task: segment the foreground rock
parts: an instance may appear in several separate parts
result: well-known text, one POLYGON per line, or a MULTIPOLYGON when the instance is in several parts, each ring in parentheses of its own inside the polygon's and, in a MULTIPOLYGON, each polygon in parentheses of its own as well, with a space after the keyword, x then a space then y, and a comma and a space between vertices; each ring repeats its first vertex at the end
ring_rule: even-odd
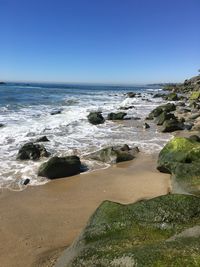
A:
POLYGON ((125 146, 113 146, 102 149, 87 156, 87 158, 108 163, 117 163, 125 161, 133 160, 135 158, 139 151, 138 147, 131 148, 127 145, 123 145, 125 146))
POLYGON ((147 119, 152 120, 160 115, 162 114, 160 113, 166 112, 168 113, 176 110, 176 106, 172 103, 167 103, 167 104, 156 107, 154 110, 152 110, 147 118, 147 119))
POLYGON ((78 174, 81 172, 81 163, 79 157, 75 156, 68 156, 66 157, 53 157, 46 162, 42 164, 39 168, 38 172, 38 176, 46 177, 50 179, 54 179, 59 178, 71 176, 78 174))
POLYGON ((165 133, 166 132, 173 132, 179 130, 184 130, 184 123, 181 122, 176 119, 167 119, 169 120, 165 120, 163 124, 163 128, 162 126, 161 132, 165 133))
POLYGON ((86 227, 78 238, 71 247, 67 249, 59 259, 55 267, 92 267, 96 266, 107 267, 131 267, 174 266, 178 267, 189 266, 200 266, 200 225, 200 198, 189 195, 167 195, 148 200, 143 200, 133 204, 125 205, 108 201, 104 201, 91 217, 86 227))
POLYGON ((20 148, 18 153, 17 158, 19 160, 37 160, 41 158, 42 157, 48 157, 50 154, 45 148, 43 145, 36 144, 29 142, 31 143, 27 143, 20 148))
POLYGON ((194 141, 194 137, 188 138, 176 137, 167 143, 160 153, 158 159, 158 170, 162 172, 171 173, 173 178, 173 183, 174 181, 177 187, 173 189, 176 191, 192 193, 200 196, 200 142, 195 140, 194 141))
POLYGON ((123 112, 119 112, 117 113, 109 113, 107 119, 110 120, 123 120, 124 118, 127 114, 128 113, 123 112))
POLYGON ((104 117, 103 117, 101 112, 90 112, 90 113, 87 117, 89 122, 94 125, 103 124, 105 121, 104 117))

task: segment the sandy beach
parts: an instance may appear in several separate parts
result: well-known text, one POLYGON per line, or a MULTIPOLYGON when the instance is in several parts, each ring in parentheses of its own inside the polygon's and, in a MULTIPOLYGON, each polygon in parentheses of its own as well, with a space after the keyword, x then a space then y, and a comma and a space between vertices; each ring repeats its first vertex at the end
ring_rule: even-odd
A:
POLYGON ((85 225, 91 215, 103 200, 110 200, 123 203, 129 203, 134 202, 140 199, 149 198, 169 193, 170 187, 170 182, 169 175, 159 173, 156 169, 156 163, 157 155, 146 155, 141 153, 138 158, 132 161, 118 164, 107 169, 52 181, 42 186, 31 187, 31 186, 20 192, 16 192, 5 190, 1 190, 0 199, 0 229, 1 233, 0 254, 0 258, 1 266, 6 267, 48 266, 52 266, 56 258, 62 251, 66 247, 70 245, 80 232, 85 225))

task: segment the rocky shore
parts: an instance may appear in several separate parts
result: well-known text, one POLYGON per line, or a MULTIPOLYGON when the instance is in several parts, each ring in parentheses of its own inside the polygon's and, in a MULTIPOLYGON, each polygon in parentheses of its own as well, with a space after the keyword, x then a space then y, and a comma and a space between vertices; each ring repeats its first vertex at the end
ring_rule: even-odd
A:
POLYGON ((186 81, 182 84, 168 86, 166 89, 172 91, 168 94, 159 95, 154 97, 161 97, 169 102, 164 105, 158 107, 151 112, 146 120, 153 120, 158 126, 158 130, 162 132, 174 132, 175 137, 166 144, 159 154, 157 164, 157 169, 162 172, 171 174, 171 192, 169 194, 148 200, 143 200, 132 204, 124 205, 117 203, 108 201, 104 201, 94 213, 83 231, 73 244, 63 254, 58 260, 55 267, 85 266, 89 267, 96 266, 134 267, 155 266, 200 266, 200 238, 200 169, 199 165, 200 161, 200 135, 193 131, 199 131, 200 115, 200 75, 186 81))

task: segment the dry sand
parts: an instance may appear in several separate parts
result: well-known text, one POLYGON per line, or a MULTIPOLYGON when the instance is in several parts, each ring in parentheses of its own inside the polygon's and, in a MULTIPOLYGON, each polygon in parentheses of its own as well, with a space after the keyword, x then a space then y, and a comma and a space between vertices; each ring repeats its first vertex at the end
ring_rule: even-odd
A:
POLYGON ((0 191, 0 234, 1 238, 0 247, 0 266, 7 267, 52 266, 52 263, 55 259, 65 247, 70 245, 80 232, 85 225, 89 217, 103 200, 110 200, 123 203, 130 203, 145 198, 150 198, 168 193, 170 186, 170 182, 169 175, 159 173, 156 169, 156 156, 148 156, 141 153, 138 158, 132 161, 116 165, 107 169, 62 179, 54 180, 43 186, 29 187, 23 191, 19 192, 13 192, 6 190, 0 191))

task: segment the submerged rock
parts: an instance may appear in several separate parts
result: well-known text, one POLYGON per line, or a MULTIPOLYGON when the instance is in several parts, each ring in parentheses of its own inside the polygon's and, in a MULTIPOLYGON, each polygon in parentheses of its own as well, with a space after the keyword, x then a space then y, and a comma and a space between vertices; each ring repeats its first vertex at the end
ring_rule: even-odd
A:
POLYGON ((127 114, 128 113, 122 112, 115 113, 111 112, 113 113, 109 113, 107 119, 110 120, 123 120, 124 118, 127 114))
POLYGON ((18 160, 29 160, 29 159, 33 160, 37 160, 41 158, 42 157, 47 157, 51 154, 50 153, 46 151, 45 147, 43 145, 35 144, 34 144, 30 142, 23 145, 19 150, 17 157, 18 160))
POLYGON ((96 266, 107 267, 130 267, 175 266, 179 267, 186 266, 200 266, 200 260, 199 256, 200 250, 200 229, 196 226, 200 224, 200 198, 189 195, 167 195, 147 200, 143 200, 132 204, 124 205, 109 201, 104 201, 91 217, 84 230, 71 247, 67 248, 58 260, 55 267, 92 267, 96 266))
POLYGON ((49 142, 49 139, 45 136, 43 136, 39 138, 34 142, 49 142))
POLYGON ((39 168, 38 172, 38 176, 41 176, 46 177, 50 179, 54 179, 59 178, 71 176, 78 174, 81 172, 81 162, 78 156, 67 156, 65 157, 53 157, 46 162, 42 164, 39 168))
POLYGON ((103 117, 101 112, 90 112, 90 113, 87 117, 89 122, 92 124, 96 125, 104 123, 105 121, 104 117, 103 117))
POLYGON ((130 98, 134 98, 136 95, 136 93, 132 92, 128 92, 126 95, 130 98))
POLYGON ((118 163, 123 161, 127 161, 131 160, 135 158, 139 151, 138 147, 131 148, 127 145, 126 144, 122 146, 113 146, 105 148, 102 149, 91 154, 87 156, 87 158, 108 163, 118 163))

